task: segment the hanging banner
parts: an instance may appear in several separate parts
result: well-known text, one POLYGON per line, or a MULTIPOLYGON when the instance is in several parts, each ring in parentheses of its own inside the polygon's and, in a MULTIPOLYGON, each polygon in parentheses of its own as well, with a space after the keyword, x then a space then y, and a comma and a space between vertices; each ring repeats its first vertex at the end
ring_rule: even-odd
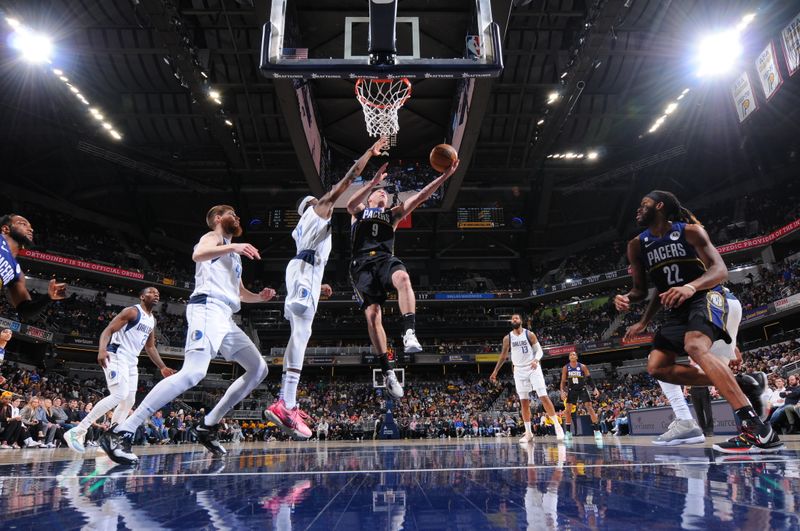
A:
POLYGON ((777 63, 774 45, 771 41, 756 59, 755 63, 761 85, 767 101, 772 97, 783 82, 777 63))
POLYGON ((731 88, 731 92, 734 102, 740 123, 747 119, 757 108, 757 105, 747 71, 743 73, 735 79, 731 88))
POLYGON ((800 69, 800 13, 798 13, 786 27, 781 31, 781 39, 787 67, 790 76, 800 69))

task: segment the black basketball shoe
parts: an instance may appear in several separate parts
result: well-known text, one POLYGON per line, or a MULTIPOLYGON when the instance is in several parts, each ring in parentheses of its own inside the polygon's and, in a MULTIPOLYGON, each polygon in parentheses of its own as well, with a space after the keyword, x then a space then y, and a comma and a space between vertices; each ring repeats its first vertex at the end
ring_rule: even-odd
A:
POLYGON ((212 426, 206 426, 204 422, 200 422, 196 427, 191 428, 190 432, 194 434, 198 442, 204 446, 216 457, 222 457, 228 453, 218 440, 218 433, 219 424, 212 426))
POLYGON ((784 447, 778 436, 768 423, 766 426, 769 431, 764 435, 759 434, 760 426, 757 426, 753 420, 746 420, 742 422, 740 434, 722 443, 713 445, 713 449, 720 452, 728 454, 752 454, 773 453, 782 450, 784 447))

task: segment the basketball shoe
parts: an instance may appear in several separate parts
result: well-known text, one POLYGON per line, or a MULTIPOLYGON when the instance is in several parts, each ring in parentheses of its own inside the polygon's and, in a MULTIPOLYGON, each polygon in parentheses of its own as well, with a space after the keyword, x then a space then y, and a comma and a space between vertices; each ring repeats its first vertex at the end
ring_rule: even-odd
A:
POLYGON ((279 399, 265 410, 264 416, 273 422, 286 433, 292 436, 302 439, 307 439, 311 437, 312 431, 304 420, 309 418, 307 414, 301 411, 297 405, 291 409, 286 408, 285 403, 283 399, 279 399))
POLYGON ((654 445, 665 446, 672 446, 684 444, 695 444, 705 442, 705 437, 702 431, 694 419, 684 420, 675 419, 669 426, 666 432, 660 435, 652 441, 654 445))
POLYGON ((196 437, 197 441, 205 447, 216 457, 220 457, 225 455, 228 453, 219 441, 218 434, 219 423, 212 426, 206 426, 204 422, 200 422, 197 426, 191 428, 190 431, 196 437))
POLYGON ((86 431, 81 430, 77 427, 74 427, 63 433, 63 438, 68 447, 74 451, 80 453, 84 453, 85 449, 84 442, 86 431))
POLYGON ((773 453, 782 450, 784 447, 778 436, 769 424, 764 426, 769 430, 764 434, 759 433, 759 427, 751 420, 744 420, 741 425, 741 431, 739 435, 731 438, 724 442, 713 445, 713 449, 720 452, 728 454, 750 454, 773 453))
POLYGON ((403 337, 404 351, 406 353, 418 353, 422 351, 422 348, 419 342, 413 329, 408 328, 405 333, 403 337))
POLYGON ((138 458, 132 451, 133 433, 129 432, 125 432, 115 433, 112 428, 102 434, 99 441, 100 446, 112 461, 122 465, 134 465, 138 463, 138 458))
POLYGON ((404 392, 403 388, 400 384, 394 371, 395 370, 389 370, 383 372, 384 376, 384 381, 387 391, 392 398, 398 399, 404 397, 404 392))

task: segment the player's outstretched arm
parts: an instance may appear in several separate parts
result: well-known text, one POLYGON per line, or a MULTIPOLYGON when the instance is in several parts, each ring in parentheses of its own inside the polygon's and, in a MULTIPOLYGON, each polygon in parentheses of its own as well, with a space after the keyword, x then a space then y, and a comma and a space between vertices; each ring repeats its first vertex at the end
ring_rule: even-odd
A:
POLYGON ((52 300, 60 300, 65 298, 66 294, 66 284, 62 283, 58 283, 52 278, 48 285, 48 296, 39 296, 33 297, 28 290, 26 286, 24 274, 20 274, 16 280, 8 285, 6 289, 8 298, 24 322, 36 319, 52 300))
POLYGON ((421 190, 409 197, 399 205, 392 210, 393 214, 395 227, 401 220, 412 212, 420 205, 430 198, 434 192, 442 186, 452 175, 457 169, 459 164, 459 160, 455 160, 449 168, 441 175, 432 181, 421 190))
POLYGON ((165 378, 174 374, 176 371, 166 366, 166 365, 161 358, 156 346, 155 329, 150 334, 145 345, 145 350, 149 358, 156 366, 159 370, 161 374, 165 378))
POLYGON ((132 320, 136 319, 138 315, 138 309, 135 307, 126 307, 112 319, 102 332, 100 336, 98 350, 98 355, 97 359, 100 366, 106 368, 110 359, 110 355, 107 350, 108 345, 113 334, 120 330, 132 320))
POLYGON ((259 251, 255 247, 250 244, 244 243, 237 243, 223 244, 219 235, 214 232, 207 232, 200 240, 194 250, 192 257, 193 261, 197 263, 214 259, 223 256, 232 252, 239 255, 252 259, 261 259, 259 251))
POLYGON ((382 137, 365 152, 353 165, 342 179, 331 188, 332 189, 322 196, 314 207, 316 214, 323 219, 328 219, 332 216, 334 205, 339 198, 350 186, 355 178, 362 174, 371 157, 380 155, 382 149, 388 145, 388 138, 382 137))
POLYGON ((351 197, 348 202, 347 207, 348 212, 353 216, 355 216, 365 209, 363 204, 369 196, 375 186, 379 184, 387 177, 387 173, 384 172, 388 166, 388 163, 384 163, 377 171, 370 183, 365 185, 355 193, 351 197))
POLYGON ((495 367, 490 377, 490 381, 495 382, 500 369, 505 362, 507 358, 508 352, 510 345, 508 335, 505 335, 502 344, 502 349, 495 367))

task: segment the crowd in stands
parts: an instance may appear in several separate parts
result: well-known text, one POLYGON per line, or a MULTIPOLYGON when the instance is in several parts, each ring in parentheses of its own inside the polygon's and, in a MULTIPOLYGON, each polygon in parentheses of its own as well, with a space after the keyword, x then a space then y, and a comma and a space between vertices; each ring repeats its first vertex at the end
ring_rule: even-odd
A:
MULTIPOLYGON (((374 389, 369 382, 335 381, 320 378, 304 380, 298 390, 298 403, 315 421, 315 437, 331 439, 360 439, 376 437, 387 411, 391 412, 403 438, 471 437, 517 435, 521 432, 520 406, 509 371, 498 384, 492 384, 483 376, 466 369, 441 378, 431 374, 419 374, 406 385, 406 396, 396 403, 388 402, 381 389, 374 389)), ((21 368, 7 363, 3 371, 6 380, 0 400, 0 449, 20 447, 54 447, 60 445, 63 432, 78 423, 103 396, 104 383, 92 378, 83 380, 51 371, 21 368)), ((772 424, 786 432, 799 428, 795 413, 800 391, 796 376, 787 377, 786 371, 800 366, 800 333, 799 329, 783 335, 781 342, 745 351, 740 371, 764 371, 774 392, 770 403, 772 424)), ((619 373, 613 368, 593 371, 600 395, 594 400, 603 432, 624 433, 628 412, 634 409, 668 405, 654 379, 645 373, 619 373)), ((141 444, 178 444, 194 442, 191 431, 205 413, 204 407, 216 402, 222 390, 216 389, 208 393, 207 403, 187 405, 181 401, 153 415, 137 430, 136 441, 141 444)), ((260 419, 237 421, 225 419, 220 433, 224 441, 269 440, 285 437, 274 426, 260 419)), ((260 408, 277 396, 280 382, 269 380, 265 388, 261 388, 245 402, 245 406, 260 408)), ((534 431, 540 435, 552 433, 551 421, 544 415, 539 399, 533 399, 534 431)), ((94 423, 87 436, 87 446, 95 446, 99 435, 110 426, 110 414, 94 423)), ((549 395, 560 411, 563 407, 556 380, 549 382, 549 395)), ((577 413, 584 414, 582 406, 578 406, 577 413)))
MULTIPOLYGON (((792 221, 800 218, 800 185, 791 180, 778 186, 733 200, 720 201, 707 207, 696 209, 695 213, 708 233, 713 243, 720 245, 768 234, 792 221), (735 212, 734 203, 741 204, 740 216, 734 219, 735 212)), ((626 268, 628 264, 625 255, 627 240, 621 240, 601 244, 579 251, 569 258, 551 262, 544 267, 550 270, 558 269, 556 275, 544 275, 535 283, 537 287, 536 291, 542 291, 550 285, 562 282, 569 278, 585 278, 594 275, 626 268)))
POLYGON ((778 264, 773 272, 763 267, 759 267, 757 280, 752 274, 748 276, 745 282, 737 284, 729 284, 728 286, 738 298, 745 310, 760 307, 777 300, 800 292, 800 261, 786 261, 782 264, 778 264))
MULTIPOLYGON (((123 308, 106 302, 105 293, 100 292, 93 298, 84 298, 74 294, 62 300, 51 302, 36 320, 27 323, 49 331, 67 336, 98 339, 102 331, 123 308)), ((181 347, 185 344, 186 332, 186 323, 184 314, 174 314, 161 311, 156 314, 157 321, 156 334, 158 344, 181 347)), ((19 321, 19 317, 13 307, 4 298, 0 298, 0 316, 19 321)))

